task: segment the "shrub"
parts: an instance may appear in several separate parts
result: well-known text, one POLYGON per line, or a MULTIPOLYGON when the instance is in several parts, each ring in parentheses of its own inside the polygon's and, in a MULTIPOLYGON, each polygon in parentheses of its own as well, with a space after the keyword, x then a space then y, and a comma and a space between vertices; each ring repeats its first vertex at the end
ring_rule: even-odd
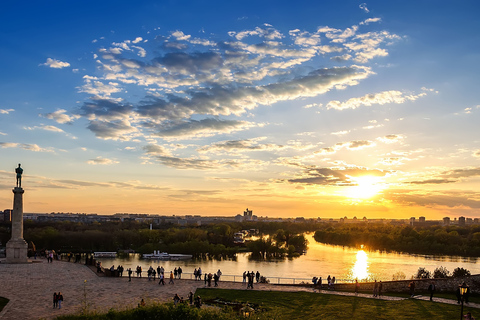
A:
POLYGON ((471 274, 469 270, 459 267, 458 267, 454 269, 452 276, 455 277, 459 277, 470 276, 471 274))
POLYGON ((400 271, 399 271, 394 274, 393 275, 392 279, 393 281, 400 280, 405 280, 406 278, 406 276, 404 272, 400 271))

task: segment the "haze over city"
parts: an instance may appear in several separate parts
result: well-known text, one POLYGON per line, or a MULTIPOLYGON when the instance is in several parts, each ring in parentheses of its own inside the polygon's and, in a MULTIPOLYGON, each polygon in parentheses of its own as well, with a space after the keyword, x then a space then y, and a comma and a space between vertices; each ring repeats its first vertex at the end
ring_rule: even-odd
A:
POLYGON ((480 129, 479 75, 480 71, 479 5, 478 1, 405 1, 393 3, 389 1, 243 1, 236 3, 220 1, 198 2, 193 1, 77 2, 52 1, 47 3, 32 2, 3 3, 0 19, 3 39, 0 56, 0 210, 11 207, 16 165, 23 164, 24 212, 78 212, 112 214, 119 212, 165 214, 237 215, 248 206, 259 216, 406 218, 420 215, 432 219, 480 216, 480 129))

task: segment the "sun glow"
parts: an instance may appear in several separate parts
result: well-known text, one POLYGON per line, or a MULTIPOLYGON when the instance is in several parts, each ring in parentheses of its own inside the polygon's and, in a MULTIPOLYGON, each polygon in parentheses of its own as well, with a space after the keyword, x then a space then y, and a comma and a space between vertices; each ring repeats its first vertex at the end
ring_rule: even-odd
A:
POLYGON ((359 177, 350 177, 356 184, 356 186, 349 187, 346 193, 347 197, 357 199, 367 199, 372 197, 378 194, 381 190, 385 189, 385 185, 382 182, 382 177, 370 176, 361 176, 359 177))
POLYGON ((368 257, 365 251, 361 250, 357 252, 356 256, 356 260, 354 265, 352 268, 352 272, 351 270, 354 279, 360 279, 358 280, 368 279, 369 275, 368 268, 368 257))

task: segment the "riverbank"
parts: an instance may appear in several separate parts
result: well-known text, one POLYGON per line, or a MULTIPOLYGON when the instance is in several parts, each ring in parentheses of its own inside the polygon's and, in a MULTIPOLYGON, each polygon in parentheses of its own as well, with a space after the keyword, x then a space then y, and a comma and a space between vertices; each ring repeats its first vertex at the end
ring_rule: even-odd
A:
MULTIPOLYGON (((145 278, 133 278, 130 283, 127 277, 117 278, 101 277, 84 265, 58 261, 49 264, 43 259, 39 259, 37 263, 25 264, 8 264, 0 263, 0 276, 2 283, 0 290, 0 295, 11 300, 0 314, 0 318, 8 320, 19 319, 52 319, 60 315, 76 313, 81 310, 85 301, 90 311, 105 312, 112 308, 122 310, 136 307, 140 300, 144 299, 147 303, 162 302, 171 302, 175 292, 186 298, 190 291, 194 292, 198 288, 204 288, 204 282, 191 280, 176 280, 175 284, 162 286, 156 281, 149 281, 145 278), (62 309, 53 309, 52 297, 54 292, 61 291, 64 298, 62 309)), ((283 291, 313 293, 312 288, 307 286, 280 286, 272 284, 255 284, 255 291, 283 291)), ((246 286, 240 282, 220 282, 220 288, 227 289, 244 290, 246 286)), ((347 292, 322 291, 322 293, 349 296, 354 294, 347 292)), ((406 299, 399 297, 381 297, 387 300, 399 301, 406 299)), ((360 294, 359 297, 371 298, 371 294, 360 294)), ((456 301, 445 299, 449 303, 456 304, 456 301)), ((470 304, 470 308, 477 305, 470 304)), ((424 299, 420 295, 418 299, 424 299)))

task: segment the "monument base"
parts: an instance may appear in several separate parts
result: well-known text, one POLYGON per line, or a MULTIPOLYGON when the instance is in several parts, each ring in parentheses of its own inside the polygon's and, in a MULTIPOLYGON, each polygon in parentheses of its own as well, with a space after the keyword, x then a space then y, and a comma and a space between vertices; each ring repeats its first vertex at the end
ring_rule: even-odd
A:
POLYGON ((13 240, 8 241, 6 245, 6 263, 28 263, 27 254, 28 249, 28 245, 26 241, 22 239, 17 239, 13 240))

